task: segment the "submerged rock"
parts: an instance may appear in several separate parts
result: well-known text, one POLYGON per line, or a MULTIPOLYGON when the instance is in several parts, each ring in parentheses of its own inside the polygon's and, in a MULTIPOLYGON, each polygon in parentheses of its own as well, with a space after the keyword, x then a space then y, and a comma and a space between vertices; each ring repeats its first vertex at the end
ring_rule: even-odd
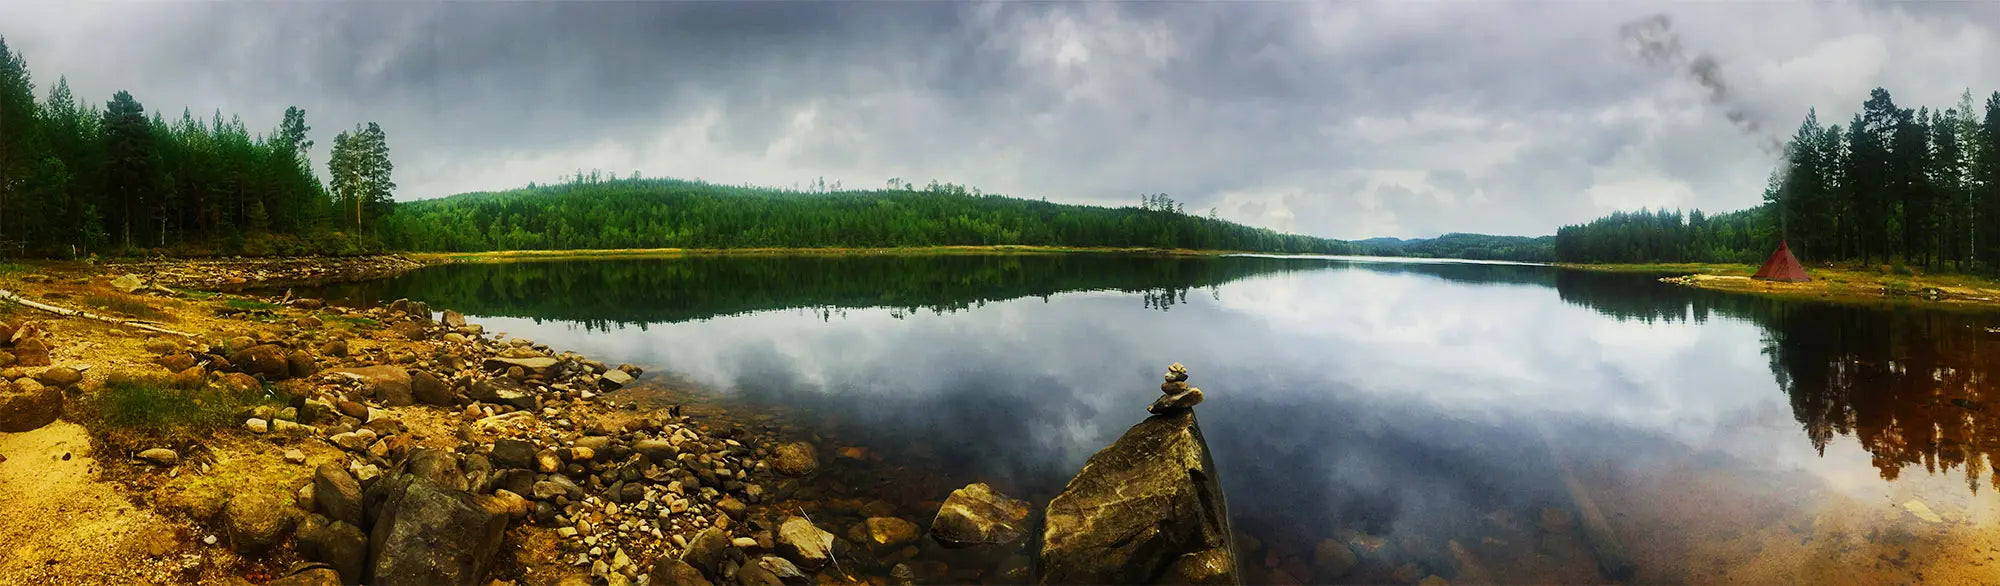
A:
POLYGON ((946 547, 965 547, 988 544, 1010 544, 1019 541, 1025 533, 1025 521, 1031 511, 1028 502, 1009 497, 994 490, 984 483, 974 483, 952 492, 940 508, 930 528, 931 536, 946 547))
POLYGON ((789 517, 781 523, 775 539, 778 552, 805 569, 817 569, 825 565, 831 557, 834 543, 834 535, 821 529, 804 517, 789 517))
POLYGON ((1043 584, 1130 584, 1157 583, 1240 584, 1231 543, 1227 510, 1214 465, 1192 409, 1172 413, 1153 416, 1130 428, 1122 437, 1090 458, 1080 472, 1047 507, 1040 562, 1043 584))
POLYGON ((771 466, 779 472, 789 476, 801 477, 810 475, 817 470, 818 464, 816 452, 812 444, 802 441, 782 444, 775 448, 771 460, 771 466))

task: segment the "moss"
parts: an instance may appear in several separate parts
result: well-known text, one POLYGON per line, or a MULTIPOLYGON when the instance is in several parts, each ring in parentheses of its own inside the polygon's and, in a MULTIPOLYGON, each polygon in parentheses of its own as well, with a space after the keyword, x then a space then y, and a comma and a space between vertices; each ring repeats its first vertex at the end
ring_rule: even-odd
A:
POLYGON ((360 327, 379 327, 379 322, 371 318, 334 314, 320 314, 319 317, 323 323, 329 326, 341 327, 350 329, 360 327))
POLYGON ((199 438, 233 427, 241 413, 261 405, 283 406, 290 399, 282 392, 268 387, 239 390, 226 389, 220 386, 180 380, 168 376, 115 373, 108 377, 100 388, 80 401, 81 411, 79 420, 115 444, 141 445, 162 440, 171 443, 199 438))
POLYGON ((243 310, 276 310, 282 306, 270 302, 247 299, 235 298, 224 301, 224 305, 229 308, 243 310))
POLYGON ((159 321, 167 321, 171 316, 134 297, 119 295, 88 295, 83 298, 84 303, 92 307, 100 308, 138 318, 159 321))

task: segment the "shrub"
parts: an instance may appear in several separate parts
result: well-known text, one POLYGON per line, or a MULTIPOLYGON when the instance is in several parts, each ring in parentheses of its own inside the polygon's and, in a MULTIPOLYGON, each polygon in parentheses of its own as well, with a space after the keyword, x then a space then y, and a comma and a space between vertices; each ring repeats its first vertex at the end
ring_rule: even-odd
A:
POLYGON ((139 446, 148 441, 190 439, 209 434, 235 424, 242 413, 260 405, 282 406, 289 400, 284 394, 268 387, 237 390, 166 376, 117 373, 107 377, 101 388, 81 401, 83 422, 103 433, 114 443, 139 446))
POLYGON ((89 306, 102 308, 137 318, 160 321, 168 320, 171 316, 134 297, 119 295, 110 295, 88 295, 84 297, 84 302, 89 306))

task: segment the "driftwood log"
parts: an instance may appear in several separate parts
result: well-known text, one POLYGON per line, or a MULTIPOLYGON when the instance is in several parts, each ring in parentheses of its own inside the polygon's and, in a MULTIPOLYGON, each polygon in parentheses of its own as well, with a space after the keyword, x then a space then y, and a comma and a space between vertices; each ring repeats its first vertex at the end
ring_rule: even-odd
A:
POLYGON ((128 320, 105 316, 79 310, 64 308, 27 299, 8 290, 0 289, 0 300, 10 301, 31 308, 66 316, 95 320, 152 332, 179 336, 191 339, 196 338, 191 334, 160 327, 148 322, 137 320, 128 320))

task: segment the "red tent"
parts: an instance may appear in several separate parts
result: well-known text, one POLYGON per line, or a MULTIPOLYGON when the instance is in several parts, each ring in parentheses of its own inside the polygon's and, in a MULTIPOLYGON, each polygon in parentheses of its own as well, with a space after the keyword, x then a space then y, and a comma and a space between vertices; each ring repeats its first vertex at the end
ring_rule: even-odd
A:
POLYGON ((1787 245, 1782 240, 1780 245, 1751 278, 1763 280, 1791 282, 1803 282, 1811 280, 1797 259, 1789 250, 1787 245))

